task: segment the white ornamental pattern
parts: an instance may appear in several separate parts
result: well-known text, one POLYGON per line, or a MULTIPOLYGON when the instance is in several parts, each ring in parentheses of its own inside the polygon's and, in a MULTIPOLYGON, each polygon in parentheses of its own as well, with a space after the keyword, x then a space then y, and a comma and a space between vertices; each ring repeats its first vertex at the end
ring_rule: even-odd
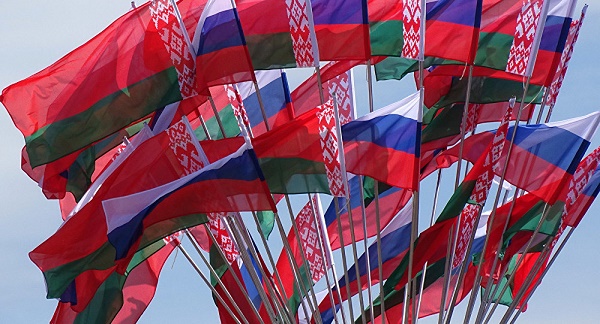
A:
POLYGON ((219 247, 223 252, 228 263, 231 264, 238 259, 239 253, 228 231, 222 218, 229 216, 229 213, 210 213, 206 216, 208 216, 209 222, 209 228, 214 237, 216 242, 219 247))
POLYGON ((205 166, 205 164, 202 159, 194 142, 195 138, 190 133, 186 125, 182 120, 167 129, 166 131, 169 137, 169 146, 184 170, 184 175, 187 175, 199 170, 205 166))
POLYGON ((497 165, 502 153, 508 128, 509 119, 512 114, 512 108, 508 107, 500 126, 494 136, 490 150, 487 154, 484 161, 482 173, 477 177, 474 190, 470 196, 470 200, 475 202, 475 204, 469 204, 461 211, 459 229, 452 266, 454 268, 461 264, 466 254, 467 247, 472 235, 480 210, 485 203, 494 176, 493 172, 493 168, 497 165))
POLYGON ((535 35, 540 18, 543 4, 543 0, 527 0, 524 4, 520 13, 518 14, 515 35, 510 50, 505 72, 507 72, 524 76, 529 72, 528 66, 531 59, 532 50, 534 43, 535 35))
POLYGON ((320 143, 323 155, 323 159, 326 170, 329 188, 331 195, 339 197, 346 197, 346 192, 342 175, 339 153, 338 138, 335 129, 334 107, 331 100, 320 106, 317 112, 317 116, 319 121, 319 125, 320 143))
POLYGON ((317 282, 325 273, 325 264, 318 241, 319 237, 317 232, 315 220, 316 216, 313 212, 313 208, 311 208, 317 204, 316 195, 312 197, 312 206, 310 202, 306 204, 296 217, 296 224, 300 237, 300 241, 304 251, 305 257, 308 262, 313 282, 317 282))
POLYGON ((249 121, 247 115, 242 99, 237 86, 230 84, 226 84, 224 87, 230 103, 232 105, 232 109, 235 117, 240 117, 243 122, 247 125, 249 125, 249 121))
POLYGON ((330 80, 327 83, 329 93, 335 96, 338 107, 340 118, 340 125, 343 125, 355 119, 354 112, 354 105, 351 72, 347 71, 346 73, 341 74, 330 80))
POLYGON ((184 37, 183 30, 179 23, 175 13, 175 9, 171 4, 170 0, 152 0, 150 6, 150 12, 155 27, 160 35, 173 63, 178 75, 178 80, 181 94, 184 99, 194 96, 198 94, 195 87, 195 59, 193 58, 187 43, 184 37))
POLYGON ((557 97, 565 77, 569 62, 571 58, 573 51, 574 46, 578 38, 579 33, 581 25, 585 16, 583 12, 579 21, 572 21, 566 43, 565 47, 561 55, 561 59, 558 66, 555 74, 552 83, 549 88, 549 93, 547 101, 547 105, 551 106, 555 105, 557 97))
POLYGON ((403 4, 403 40, 402 57, 413 59, 419 59, 424 55, 420 51, 420 47, 421 37, 420 33, 421 17, 421 0, 402 0, 403 4))
POLYGON ((297 67, 312 67, 316 66, 315 44, 313 44, 313 38, 311 37, 310 24, 311 22, 308 16, 307 10, 309 10, 306 0, 285 0, 293 48, 295 58, 297 67))

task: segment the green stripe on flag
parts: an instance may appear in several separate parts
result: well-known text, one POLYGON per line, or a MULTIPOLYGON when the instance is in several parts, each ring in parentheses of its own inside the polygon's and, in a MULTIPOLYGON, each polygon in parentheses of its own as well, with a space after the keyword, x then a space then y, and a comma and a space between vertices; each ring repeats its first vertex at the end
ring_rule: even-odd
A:
POLYGON ((370 23, 371 54, 375 56, 401 56, 403 44, 402 32, 403 26, 403 21, 390 20, 389 21, 373 22, 370 23))
POLYGON ((41 128, 31 135, 25 138, 27 150, 30 160, 31 166, 34 167, 54 161, 70 153, 74 152, 119 130, 137 120, 166 105, 182 99, 178 82, 178 77, 176 69, 172 67, 106 97, 96 103, 83 112, 52 123, 41 128))
POLYGON ((271 192, 281 194, 321 193, 330 194, 325 167, 323 163, 299 158, 260 158, 259 163, 271 192))
POLYGON ((296 67, 296 59, 294 54, 292 40, 289 32, 284 32, 280 33, 255 35, 246 35, 245 38, 250 56, 254 69, 259 70, 285 68, 292 68, 296 67))
MULTIPOLYGON (((226 134, 226 137, 234 137, 240 134, 240 130, 235 116, 231 105, 228 105, 219 111, 219 116, 226 134)), ((224 138, 223 134, 222 134, 216 117, 213 117, 205 121, 206 126, 210 135, 211 139, 220 139, 224 138)), ((200 140, 206 140, 207 138, 204 130, 202 126, 201 126, 194 130, 196 137, 200 140)))
POLYGON ((476 66, 482 66, 504 71, 506 68, 510 50, 514 37, 510 35, 498 33, 491 33, 481 32, 480 35, 479 43, 474 64, 476 66))

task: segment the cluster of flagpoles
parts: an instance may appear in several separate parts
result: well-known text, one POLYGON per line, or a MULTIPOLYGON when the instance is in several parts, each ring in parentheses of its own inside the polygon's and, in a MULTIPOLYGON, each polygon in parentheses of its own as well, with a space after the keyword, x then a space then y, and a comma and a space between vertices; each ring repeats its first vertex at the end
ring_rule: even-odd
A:
MULTIPOLYGON (((256 212, 250 212, 268 261, 268 266, 263 264, 260 250, 239 212, 215 216, 210 222, 220 224, 230 237, 264 306, 264 313, 255 306, 241 277, 233 275, 236 287, 234 292, 222 281, 220 275, 203 253, 193 234, 188 229, 181 232, 189 240, 204 264, 210 271, 209 278, 202 272, 194 259, 180 243, 178 248, 210 289, 225 311, 235 323, 268 322, 293 323, 313 320, 317 323, 324 323, 319 308, 321 296, 303 278, 307 276, 310 283, 311 274, 302 273, 312 268, 306 248, 300 239, 304 233, 300 232, 290 198, 286 193, 284 197, 290 220, 290 230, 296 238, 297 247, 289 245, 281 215, 276 213, 274 220, 283 245, 282 254, 292 267, 294 290, 305 296, 301 303, 298 319, 289 305, 290 292, 285 289, 265 233, 256 212), (246 313, 240 308, 238 294, 247 301, 253 314, 246 313), (302 268, 296 263, 295 255, 300 255, 302 268), (214 286, 210 279, 217 281, 214 286)), ((376 317, 374 310, 376 306, 369 251, 365 200, 361 189, 361 224, 354 223, 349 196, 350 187, 346 170, 338 102, 334 93, 332 102, 325 102, 320 68, 316 59, 315 72, 317 77, 322 113, 332 113, 335 123, 332 145, 336 148, 342 184, 342 188, 337 194, 332 191, 337 218, 338 233, 341 244, 341 272, 336 266, 324 223, 318 196, 307 195, 309 214, 315 227, 317 253, 322 260, 327 292, 324 298, 328 298, 334 310, 339 304, 339 318, 335 314, 333 320, 337 323, 350 323, 360 315, 360 320, 365 324, 376 317), (343 208, 347 209, 351 241, 351 257, 347 255, 341 216, 343 208), (360 310, 353 309, 349 262, 354 264, 360 310), (366 264, 366 283, 362 283, 358 252, 364 248, 366 264), (348 302, 344 303, 337 273, 343 273, 348 302), (361 239, 356 239, 354 229, 363 227, 363 247, 359 246, 361 239), (346 205, 341 206, 339 197, 345 198, 346 205)), ((462 214, 451 231, 446 254, 445 277, 440 305, 439 323, 449 323, 452 318, 460 287, 465 274, 478 223, 484 210, 481 203, 469 234, 464 260, 457 260, 459 277, 453 284, 449 274, 454 266, 462 214)), ((420 277, 412 271, 415 247, 419 233, 420 190, 418 181, 412 193, 412 217, 408 255, 407 282, 405 286, 403 323, 417 323, 427 268, 426 262, 420 277)), ((496 215, 497 207, 506 203, 509 190, 505 190, 501 204, 502 189, 522 111, 527 104, 526 99, 541 33, 550 2, 545 1, 542 8, 531 57, 526 71, 523 94, 518 105, 512 100, 509 108, 517 107, 516 117, 505 155, 505 159, 488 222, 487 234, 496 215)), ((521 312, 513 314, 517 306, 528 301, 542 280, 533 276, 542 268, 543 261, 551 257, 541 276, 545 275, 572 234, 572 226, 556 251, 551 254, 558 238, 545 246, 532 272, 501 319, 502 323, 515 322, 521 312), (534 289, 526 290, 531 284, 534 289)), ((477 323, 490 321, 499 304, 491 296, 503 295, 509 284, 492 287, 493 281, 489 279, 482 293, 479 308, 475 314, 475 302, 482 278, 480 262, 464 319, 467 324, 474 315, 477 323)), ((386 309, 385 300, 378 184, 375 180, 374 193, 377 258, 379 301, 381 322, 385 323, 386 309)), ((419 54, 411 58, 419 60, 419 107, 423 107, 425 92, 424 84, 425 14, 426 1, 411 2, 419 6, 419 54)), ((462 117, 457 168, 454 189, 458 188, 461 179, 464 144, 467 133, 467 117, 469 110, 473 65, 469 65, 466 97, 462 117)), ((236 274, 211 226, 203 224, 206 234, 231 273, 236 274)), ((238 124, 248 145, 252 145, 253 135, 243 110, 239 108, 235 113, 238 124)), ((375 112, 371 60, 366 64, 369 112, 375 112)), ((548 205, 517 263, 517 267, 522 263, 550 210, 548 205)), ((266 130, 271 130, 258 83, 255 76, 253 82, 266 130)), ((228 137, 214 101, 208 97, 222 136, 228 137)), ((434 222, 441 176, 438 170, 430 227, 434 222)), ((188 48, 194 56, 194 47, 186 29, 182 28, 188 48)), ((175 1, 170 0, 180 25, 185 26, 175 1)), ((548 94, 545 94, 537 119, 541 120, 548 94)), ((210 139, 209 130, 200 116, 205 137, 210 139)), ((552 102, 544 119, 549 122, 554 106, 552 102)), ((511 209, 522 191, 515 189, 511 209)), ((414 178, 419 179, 419 169, 415 168, 414 178)), ((359 188, 363 188, 363 178, 359 176, 359 188)), ((496 268, 497 259, 493 259, 492 269, 496 268)), ((515 280, 512 273, 507 281, 515 280)), ((486 250, 488 235, 482 251, 486 250)), ((235 9, 235 2, 231 0, 231 4, 235 9)), ((205 156, 203 163, 209 163, 205 156)), ((504 229, 508 227, 508 217, 504 229)))

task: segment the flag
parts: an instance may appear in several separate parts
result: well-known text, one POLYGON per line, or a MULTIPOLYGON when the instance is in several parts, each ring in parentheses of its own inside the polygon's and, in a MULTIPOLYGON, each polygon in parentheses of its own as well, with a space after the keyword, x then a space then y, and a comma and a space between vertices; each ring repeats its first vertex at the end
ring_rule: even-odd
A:
POLYGON ((346 170, 351 173, 368 176, 394 186, 411 189, 416 188, 418 183, 418 172, 419 166, 422 111, 419 102, 419 94, 418 92, 402 100, 348 123, 342 127, 342 134, 346 159, 346 170), (401 169, 405 172, 397 172, 401 169))
POLYGON ((196 58, 198 82, 211 86, 236 83, 243 81, 254 80, 253 69, 236 8, 234 8, 232 2, 225 0, 208 0, 196 29, 192 43, 196 50, 196 58))
MULTIPOLYGON (((376 56, 401 56, 404 43, 403 33, 399 31, 403 31, 403 1, 388 1, 368 0, 368 7, 371 55, 376 56)), ((420 21, 419 17, 416 18, 420 21)))
MULTIPOLYGON (((182 75, 184 69, 194 70, 194 66, 181 66, 174 58, 182 58, 181 63, 187 62, 187 46, 167 49, 153 20, 151 3, 141 6, 125 14, 92 39, 45 69, 4 89, 0 100, 7 109, 17 127, 24 135, 31 166, 36 167, 53 161, 77 151, 118 131, 168 104, 196 94, 202 89, 201 84, 192 88, 187 86, 196 83, 186 78, 194 75, 182 75)), ((201 5, 182 13, 184 19, 200 13, 201 5)), ((181 34, 173 34, 177 39, 181 34)))
POLYGON ((318 107, 295 118, 286 124, 253 139, 253 144, 267 182, 272 193, 290 194, 303 193, 330 193, 321 142, 321 138, 317 113, 318 107))
POLYGON ((241 25, 244 32, 251 60, 255 69, 271 69, 301 67, 313 67, 318 65, 319 59, 310 3, 304 0, 275 1, 271 0, 243 0, 236 2, 239 13, 241 25), (265 19, 264 13, 269 12, 269 19, 265 19))
POLYGON ((315 194, 311 199, 298 213, 295 218, 295 225, 298 231, 299 237, 296 236, 295 229, 291 228, 287 236, 288 245, 291 249, 293 260, 295 266, 291 264, 285 249, 282 250, 278 258, 276 266, 276 270, 283 283, 283 289, 286 295, 284 297, 287 301, 289 309, 295 314, 296 313, 304 295, 303 291, 298 291, 298 286, 294 283, 297 280, 301 281, 306 288, 310 290, 318 280, 325 275, 329 266, 331 266, 331 257, 327 250, 323 251, 321 245, 325 247, 329 246, 322 229, 322 215, 319 211, 318 200, 315 194), (300 278, 295 273, 294 268, 300 269, 300 278), (321 227, 317 230, 317 226, 321 227))
POLYGON ((367 0, 311 0, 314 22, 314 26, 317 40, 320 59, 325 61, 342 60, 365 60, 370 57, 368 21, 367 0))

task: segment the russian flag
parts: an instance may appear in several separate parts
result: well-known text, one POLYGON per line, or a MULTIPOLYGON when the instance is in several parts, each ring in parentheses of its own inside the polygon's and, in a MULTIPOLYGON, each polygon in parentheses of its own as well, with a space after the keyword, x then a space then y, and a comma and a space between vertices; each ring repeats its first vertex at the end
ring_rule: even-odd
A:
POLYGON ((116 250, 115 260, 119 260, 128 256, 131 249, 141 236, 145 229, 162 221, 193 214, 216 212, 229 212, 267 210, 276 210, 253 150, 246 143, 235 153, 187 176, 159 187, 127 196, 110 199, 102 202, 108 230, 107 235, 108 241, 116 250))
MULTIPOLYGON (((381 232, 383 279, 387 278, 400 263, 406 252, 409 246, 412 214, 412 204, 407 204, 381 232)), ((358 263, 352 266, 348 271, 351 294, 353 295, 366 288, 367 280, 366 255, 364 254, 359 258, 358 263), (356 269, 357 264, 361 275, 361 282, 364 286, 359 289, 356 279, 356 269)), ((378 257, 376 241, 368 248, 370 260, 370 270, 372 278, 372 284, 379 283, 378 257)), ((319 308, 324 323, 331 323, 335 315, 331 303, 330 299, 326 298, 320 303, 319 308)), ((343 300, 348 299, 346 284, 348 284, 343 276, 339 282, 340 290, 343 300)))
POLYGON ((367 4, 367 0, 311 0, 315 30, 318 46, 320 59, 325 61, 344 60, 365 60, 370 57, 370 48, 367 4))
POLYGON ((342 131, 347 171, 359 175, 365 175, 393 186, 410 189, 416 189, 419 179, 418 172, 419 166, 421 131, 422 109, 419 103, 419 91, 402 100, 348 123, 342 127, 342 131))
POLYGON ((206 84, 210 86, 235 83, 243 81, 253 80, 253 68, 249 56, 237 11, 232 5, 230 1, 224 0, 210 0, 205 7, 194 35, 193 45, 196 51, 197 59, 197 76, 199 84, 206 84))

